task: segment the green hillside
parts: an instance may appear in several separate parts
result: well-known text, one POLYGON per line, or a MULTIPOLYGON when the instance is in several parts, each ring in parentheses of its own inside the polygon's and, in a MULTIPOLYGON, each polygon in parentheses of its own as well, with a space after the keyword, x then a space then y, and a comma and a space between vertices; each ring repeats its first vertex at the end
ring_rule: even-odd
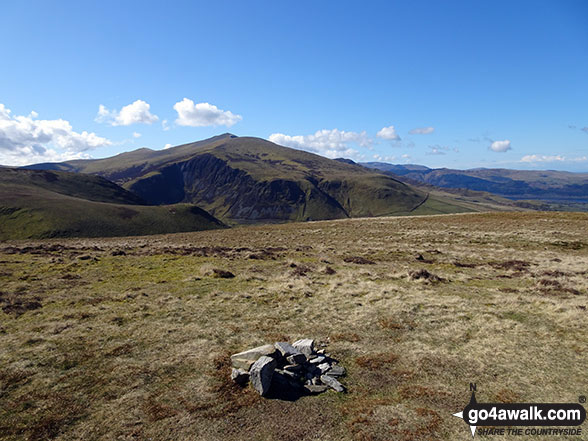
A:
POLYGON ((88 175, 50 171, 19 170, 4 168, 0 170, 0 240, 60 237, 92 237, 141 235, 193 231, 224 227, 223 224, 203 210, 190 204, 180 204, 172 206, 147 206, 139 197, 100 177, 88 175))
POLYGON ((280 146, 262 139, 225 134, 210 139, 160 151, 142 149, 100 160, 81 160, 58 164, 42 164, 34 167, 60 169, 100 175, 115 182, 151 204, 194 203, 227 223, 275 222, 332 219, 354 217, 415 214, 430 214, 475 211, 475 207, 450 198, 438 198, 430 193, 410 186, 380 172, 367 169, 361 166, 328 159, 308 152, 280 146))

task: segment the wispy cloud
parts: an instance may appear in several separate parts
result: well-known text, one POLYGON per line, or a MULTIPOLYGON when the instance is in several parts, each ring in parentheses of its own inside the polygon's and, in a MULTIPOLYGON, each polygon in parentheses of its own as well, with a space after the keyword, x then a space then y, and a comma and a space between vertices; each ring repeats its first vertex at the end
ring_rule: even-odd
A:
POLYGON ((451 150, 450 149, 450 148, 446 146, 434 145, 430 145, 427 147, 431 150, 427 152, 426 151, 426 155, 445 155, 447 151, 451 150))
POLYGON ((575 157, 571 158, 561 155, 541 155, 533 154, 531 155, 526 155, 521 158, 519 162, 528 163, 539 163, 562 162, 584 162, 588 161, 588 156, 575 157))
POLYGON ((434 132, 434 127, 424 127, 420 128, 415 128, 410 130, 409 133, 410 134, 430 134, 434 132))
POLYGON ((230 127, 243 119, 241 115, 234 114, 230 111, 221 110, 214 105, 205 102, 201 103, 194 103, 192 99, 184 98, 183 100, 176 103, 173 107, 179 115, 175 121, 180 126, 200 127, 209 126, 223 126, 230 127))
POLYGON ((108 109, 100 103, 98 113, 95 119, 96 122, 107 123, 113 126, 128 126, 134 124, 151 124, 155 122, 159 119, 157 115, 153 115, 150 111, 150 104, 142 100, 138 100, 128 105, 122 107, 120 111, 112 110, 108 109))
POLYGON ((398 158, 395 156, 383 156, 379 154, 374 154, 373 157, 373 159, 379 162, 389 162, 396 161, 398 158))

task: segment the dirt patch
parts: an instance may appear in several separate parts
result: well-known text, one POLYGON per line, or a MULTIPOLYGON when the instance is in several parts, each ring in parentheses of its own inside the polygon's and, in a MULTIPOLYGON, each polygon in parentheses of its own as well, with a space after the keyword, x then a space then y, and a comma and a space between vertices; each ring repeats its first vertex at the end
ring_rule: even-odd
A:
POLYGON ((445 279, 430 272, 424 269, 419 269, 421 270, 409 271, 408 277, 412 280, 419 280, 426 281, 434 283, 441 282, 445 282, 445 279))
POLYGON ((472 263, 468 263, 456 261, 455 262, 454 260, 453 265, 460 268, 475 268, 479 265, 478 264, 472 263))
POLYGON ((361 256, 348 256, 350 257, 345 257, 344 256, 343 261, 347 263, 352 263, 360 265, 373 265, 376 263, 373 261, 365 258, 361 256))
POLYGON ((513 271, 522 272, 527 270, 532 263, 526 261, 520 260, 509 260, 502 262, 490 262, 489 265, 496 269, 503 269, 513 271))

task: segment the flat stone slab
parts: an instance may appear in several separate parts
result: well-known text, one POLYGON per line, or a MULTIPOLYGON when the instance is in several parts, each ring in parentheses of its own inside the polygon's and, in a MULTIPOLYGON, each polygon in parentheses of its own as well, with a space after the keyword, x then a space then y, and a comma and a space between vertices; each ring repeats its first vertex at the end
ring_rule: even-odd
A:
POLYGON ((276 354, 276 349, 273 345, 269 344, 261 346, 239 353, 235 354, 231 356, 231 363, 234 368, 238 369, 242 369, 248 371, 253 363, 258 360, 262 356, 267 356, 271 357, 276 354))
POLYGON ((314 353, 314 340, 312 339, 299 339, 291 345, 306 356, 309 357, 314 353))
POLYGON ((326 391, 329 387, 325 385, 314 385, 310 384, 312 385, 304 385, 304 389, 307 393, 314 394, 319 394, 326 391))
POLYGON ((345 368, 339 365, 332 365, 330 369, 326 372, 329 376, 338 377, 345 376, 346 372, 345 368))
POLYGON ((320 378, 323 383, 333 389, 337 392, 343 392, 346 390, 345 389, 341 383, 333 377, 323 374, 320 378))
POLYGON ((258 360, 254 362, 249 371, 251 384, 254 388, 261 396, 265 396, 268 392, 270 388, 275 368, 277 364, 276 360, 274 358, 262 355, 258 360))
POLYGON ((318 369, 322 372, 320 373, 325 373, 331 369, 331 365, 330 364, 325 362, 326 363, 322 363, 318 365, 317 364, 317 369, 318 369))
POLYGON ((309 360, 311 361, 308 361, 312 364, 319 364, 325 361, 326 359, 326 357, 321 355, 322 356, 317 356, 309 360))
POLYGON ((286 357, 302 353, 299 351, 290 344, 286 342, 276 342, 274 346, 280 353, 283 357, 286 357))

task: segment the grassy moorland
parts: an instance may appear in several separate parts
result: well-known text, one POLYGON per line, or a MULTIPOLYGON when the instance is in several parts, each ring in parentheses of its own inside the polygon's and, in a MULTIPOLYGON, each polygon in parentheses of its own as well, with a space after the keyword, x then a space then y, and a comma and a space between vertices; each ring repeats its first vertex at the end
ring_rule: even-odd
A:
POLYGON ((469 398, 468 383, 477 382, 479 401, 574 402, 588 391, 586 368, 588 364, 588 262, 587 213, 484 213, 423 217, 355 219, 249 227, 150 237, 3 242, 0 246, 0 439, 5 440, 244 440, 464 440, 470 437, 468 426, 450 414, 462 410, 469 398), (260 398, 255 392, 233 385, 229 379, 228 355, 254 345, 309 336, 326 345, 347 369, 347 394, 326 393, 293 401, 260 398), (216 268, 234 272, 235 278, 214 278, 216 268))

